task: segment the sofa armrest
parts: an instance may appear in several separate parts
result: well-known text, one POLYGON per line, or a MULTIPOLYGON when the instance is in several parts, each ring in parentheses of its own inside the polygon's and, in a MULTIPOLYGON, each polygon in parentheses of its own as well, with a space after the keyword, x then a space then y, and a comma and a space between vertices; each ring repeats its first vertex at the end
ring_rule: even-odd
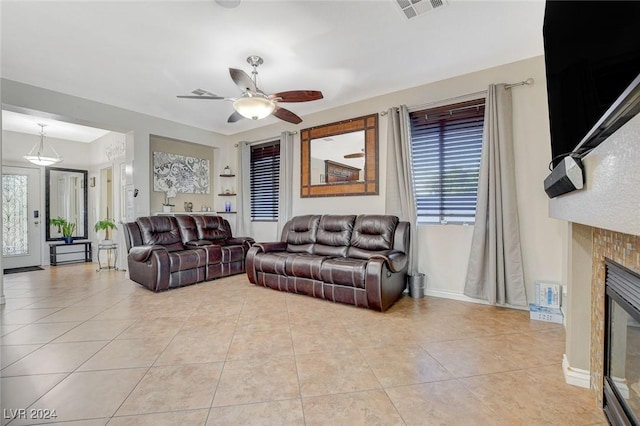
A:
POLYGON ((242 245, 245 252, 249 252, 247 251, 254 245, 255 241, 253 238, 249 237, 234 237, 226 240, 225 241, 225 245, 242 245))
POLYGON ((287 242, 263 242, 261 243, 256 243, 252 246, 254 247, 258 247, 261 251, 266 253, 269 252, 279 252, 286 251, 287 246, 287 242))
POLYGON ((159 245, 146 245, 140 246, 132 247, 129 253, 131 259, 137 262, 144 262, 148 261, 151 255, 155 251, 166 251, 166 247, 159 245))
POLYGON ((395 250, 390 250, 370 255, 370 259, 380 259, 386 262, 390 270, 395 273, 403 270, 407 265, 408 261, 408 257, 405 253, 395 250))

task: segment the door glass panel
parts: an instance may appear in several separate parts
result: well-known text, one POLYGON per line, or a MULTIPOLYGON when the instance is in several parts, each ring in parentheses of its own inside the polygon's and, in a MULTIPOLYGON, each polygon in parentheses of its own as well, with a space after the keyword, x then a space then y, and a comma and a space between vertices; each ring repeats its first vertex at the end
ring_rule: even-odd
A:
POLYGON ((3 224, 3 255, 5 256, 29 254, 28 229, 28 213, 27 209, 28 193, 28 177, 25 175, 3 174, 2 179, 2 190, 3 202, 2 206, 3 224))

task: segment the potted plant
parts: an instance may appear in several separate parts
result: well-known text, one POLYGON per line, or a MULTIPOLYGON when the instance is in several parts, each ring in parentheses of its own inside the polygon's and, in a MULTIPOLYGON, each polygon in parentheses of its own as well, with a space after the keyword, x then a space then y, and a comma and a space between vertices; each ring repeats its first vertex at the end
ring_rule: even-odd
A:
POLYGON ((55 226, 57 227, 57 231, 58 233, 62 233, 62 229, 61 228, 66 222, 66 220, 61 217, 58 216, 58 217, 51 219, 50 220, 50 224, 51 226, 55 226))
POLYGON ((62 228, 62 232, 65 242, 65 243, 69 244, 73 242, 73 235, 75 231, 76 227, 76 224, 65 221, 61 228, 62 228))
POLYGON ((105 237, 103 242, 110 242, 109 233, 110 230, 116 230, 117 228, 114 218, 107 218, 98 221, 94 227, 95 232, 97 233, 103 230, 105 231, 105 237))
POLYGON ((176 189, 172 187, 173 188, 169 188, 166 192, 165 202, 162 203, 163 207, 163 212, 167 212, 165 213, 171 212, 173 206, 175 205, 170 202, 170 198, 174 198, 177 194, 177 190, 176 189))

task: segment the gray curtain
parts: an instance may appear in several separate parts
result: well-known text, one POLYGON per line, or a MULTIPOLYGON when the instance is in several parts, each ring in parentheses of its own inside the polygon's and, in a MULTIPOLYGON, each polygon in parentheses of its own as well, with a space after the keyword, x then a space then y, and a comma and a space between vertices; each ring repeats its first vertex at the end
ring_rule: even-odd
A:
POLYGON ((502 84, 489 86, 486 101, 483 141, 478 188, 478 196, 473 236, 464 294, 473 298, 483 299, 494 305, 527 306, 527 301, 524 282, 517 207, 512 132, 512 117, 511 92, 502 84))
POLYGON ((291 219, 292 215, 293 177, 293 143, 294 137, 293 133, 285 131, 281 133, 280 144, 280 158, 279 193, 278 216, 277 233, 275 241, 279 241, 282 230, 287 221, 291 219))
POLYGON ((385 198, 385 210, 387 214, 396 215, 403 221, 408 221, 411 227, 410 232, 409 262, 408 273, 411 276, 418 274, 417 241, 417 215, 412 176, 412 165, 408 110, 405 105, 388 109, 387 150, 387 170, 385 198))
POLYGON ((237 236, 246 236, 251 234, 251 223, 250 216, 251 212, 250 203, 250 145, 246 142, 240 142, 238 147, 237 158, 237 186, 238 188, 236 198, 237 207, 236 209, 237 213, 236 232, 237 236))

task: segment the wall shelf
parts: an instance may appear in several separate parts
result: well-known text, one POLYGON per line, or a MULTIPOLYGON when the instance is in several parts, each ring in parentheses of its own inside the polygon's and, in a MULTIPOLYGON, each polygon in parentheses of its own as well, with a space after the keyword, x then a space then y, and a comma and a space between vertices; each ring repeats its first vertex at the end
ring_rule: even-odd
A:
POLYGON ((234 177, 237 175, 233 174, 221 174, 218 176, 223 177, 234 177))
POLYGON ((215 213, 220 214, 237 214, 237 212, 233 211, 229 212, 225 211, 218 211, 215 213))
POLYGON ((235 196, 238 194, 234 193, 219 193, 218 196, 235 196))

